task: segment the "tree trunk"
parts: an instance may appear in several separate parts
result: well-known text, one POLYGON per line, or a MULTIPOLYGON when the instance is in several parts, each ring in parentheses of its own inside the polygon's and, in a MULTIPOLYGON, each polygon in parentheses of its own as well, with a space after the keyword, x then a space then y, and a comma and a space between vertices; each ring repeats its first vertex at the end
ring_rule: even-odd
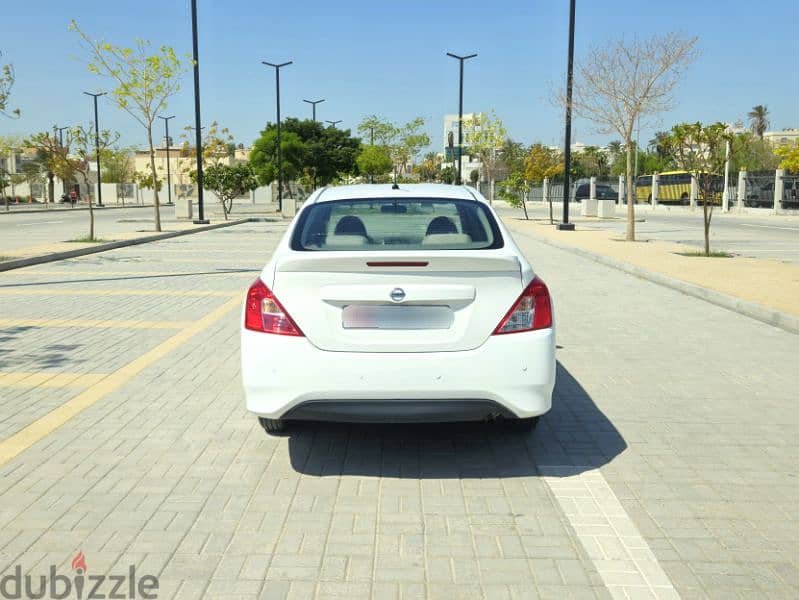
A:
POLYGON ((635 222, 634 207, 637 199, 633 196, 633 164, 632 155, 633 149, 631 137, 632 137, 631 131, 626 135, 625 143, 627 152, 626 163, 627 211, 626 241, 635 241, 635 222))
POLYGON ((86 186, 88 192, 89 226, 89 240, 95 240, 94 231, 94 217, 93 212, 91 190, 89 182, 88 174, 81 173, 83 179, 86 186))
POLYGON ((525 217, 525 220, 529 220, 528 212, 526 208, 526 194, 522 193, 521 196, 521 201, 525 217))
MULTIPOLYGON (((710 226, 710 220, 712 213, 712 207, 708 208, 708 203, 710 200, 709 190, 703 190, 704 199, 703 200, 704 237, 705 256, 710 256, 709 232, 710 226)), ((709 180, 710 176, 705 177, 709 180)))
POLYGON ((153 144, 152 131, 151 125, 148 129, 148 139, 151 173, 154 195, 154 212, 155 232, 161 232, 160 209, 158 191, 158 181, 156 173, 155 160, 155 152, 153 144))

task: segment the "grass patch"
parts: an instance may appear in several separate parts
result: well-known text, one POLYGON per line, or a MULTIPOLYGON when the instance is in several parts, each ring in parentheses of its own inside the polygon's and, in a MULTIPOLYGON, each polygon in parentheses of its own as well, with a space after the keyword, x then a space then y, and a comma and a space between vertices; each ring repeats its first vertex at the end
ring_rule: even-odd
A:
POLYGON ((707 255, 702 251, 689 251, 685 252, 676 253, 682 256, 691 257, 698 257, 721 258, 731 258, 735 256, 731 253, 716 251, 711 251, 709 255, 707 255))
POLYGON ((68 243, 106 243, 110 240, 108 240, 97 238, 91 238, 87 236, 83 236, 85 237, 67 240, 68 243))

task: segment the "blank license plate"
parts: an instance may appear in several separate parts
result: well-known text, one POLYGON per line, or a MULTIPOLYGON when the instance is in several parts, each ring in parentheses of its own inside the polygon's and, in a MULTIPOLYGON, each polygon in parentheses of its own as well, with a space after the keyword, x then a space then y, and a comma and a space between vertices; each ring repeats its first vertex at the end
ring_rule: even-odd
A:
POLYGON ((453 314, 451 308, 447 306, 419 306, 351 305, 343 308, 342 315, 342 326, 347 329, 448 329, 453 323, 453 314))

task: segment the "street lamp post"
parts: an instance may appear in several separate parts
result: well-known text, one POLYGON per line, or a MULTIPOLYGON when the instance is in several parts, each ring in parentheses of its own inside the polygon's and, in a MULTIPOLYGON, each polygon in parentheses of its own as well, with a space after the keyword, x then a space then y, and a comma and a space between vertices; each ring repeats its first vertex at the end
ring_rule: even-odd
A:
POLYGON ((262 60, 262 64, 275 68, 276 78, 276 102, 277 136, 278 179, 278 211, 282 213, 282 160, 281 137, 280 102, 280 77, 279 79, 280 68, 290 65, 294 61, 289 61, 279 64, 272 63, 262 60))
POLYGON ((342 122, 342 120, 337 120, 333 121, 329 120, 324 121, 335 128, 336 128, 337 124, 342 122))
POLYGON ((97 93, 83 92, 86 95, 93 97, 95 122, 96 161, 97 177, 97 191, 98 200, 97 204, 99 207, 103 207, 102 200, 102 188, 101 181, 100 158, 99 130, 98 109, 98 97, 105 95, 106 92, 97 93))
POLYGON ((568 49, 567 72, 566 109, 565 138, 564 161, 565 163, 564 174, 563 207, 563 221, 557 225, 557 229, 562 230, 574 230, 574 224, 569 222, 570 176, 571 152, 572 95, 573 81, 574 34, 575 26, 575 0, 570 0, 569 44, 568 49))
POLYGON ((459 100, 458 142, 458 162, 457 185, 462 185, 462 143, 463 145, 462 130, 463 100, 463 84, 464 64, 465 60, 476 57, 477 53, 465 56, 461 56, 448 52, 447 55, 456 59, 459 60, 460 66, 459 100))
POLYGON ((316 121, 316 105, 325 101, 325 99, 322 99, 313 101, 305 99, 303 99, 303 102, 307 103, 312 105, 312 118, 315 123, 316 121))
POLYGON ((197 14, 196 0, 191 0, 192 20, 193 65, 194 87, 195 121, 196 141, 196 175, 198 199, 198 219, 193 221, 194 224, 208 224, 209 222, 204 215, 204 200, 202 150, 202 136, 200 100, 199 67, 198 50, 198 37, 197 14))
POLYGON ((170 158, 170 149, 171 141, 169 135, 168 123, 170 119, 174 118, 174 114, 173 116, 163 117, 161 116, 157 117, 164 121, 165 127, 166 149, 167 172, 168 194, 168 205, 172 204, 170 158))
MULTIPOLYGON (((55 126, 54 129, 58 131, 59 149, 63 150, 64 146, 63 141, 63 131, 70 128, 68 127, 70 126, 60 127, 55 126)), ((66 181, 62 180, 62 194, 66 194, 66 185, 67 185, 66 181)))

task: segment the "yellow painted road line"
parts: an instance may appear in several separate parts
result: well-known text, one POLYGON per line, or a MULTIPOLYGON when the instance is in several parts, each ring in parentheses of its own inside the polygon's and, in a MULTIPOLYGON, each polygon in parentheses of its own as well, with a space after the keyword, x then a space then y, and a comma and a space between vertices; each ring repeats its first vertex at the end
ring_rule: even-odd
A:
POLYGON ((36 289, 0 289, 0 296, 154 296, 177 297, 229 297, 232 293, 228 291, 204 291, 146 290, 124 289, 94 290, 62 290, 36 289))
POLYGON ((29 387, 55 388, 78 387, 88 387, 97 383, 110 375, 99 373, 61 373, 41 371, 42 372, 0 372, 0 387, 29 387))
POLYGON ((0 327, 59 327, 133 329, 183 329, 189 326, 193 321, 156 321, 134 320, 98 320, 76 319, 31 319, 21 318, 19 319, 0 319, 0 327))
POLYGON ((0 443, 0 466, 4 465, 37 442, 41 440, 71 419, 121 387, 145 369, 168 355, 196 335, 207 329, 241 304, 243 298, 238 294, 218 308, 118 370, 18 432, 0 443))

